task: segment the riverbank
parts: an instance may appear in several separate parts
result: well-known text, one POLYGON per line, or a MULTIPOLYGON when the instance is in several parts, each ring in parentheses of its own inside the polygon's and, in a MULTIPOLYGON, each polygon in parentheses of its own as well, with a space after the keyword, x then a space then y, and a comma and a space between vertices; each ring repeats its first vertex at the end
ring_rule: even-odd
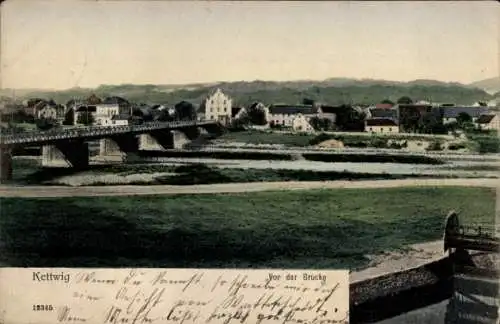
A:
POLYGON ((419 164, 430 164, 437 165, 446 163, 437 157, 423 155, 405 154, 375 153, 351 152, 347 153, 337 152, 321 152, 315 153, 298 151, 291 153, 280 153, 279 149, 274 152, 261 152, 255 151, 251 152, 237 151, 228 151, 224 152, 218 151, 152 151, 142 150, 137 153, 138 158, 147 158, 153 160, 157 158, 203 158, 227 160, 278 160, 287 161, 301 159, 312 161, 331 162, 371 163, 396 163, 419 164))

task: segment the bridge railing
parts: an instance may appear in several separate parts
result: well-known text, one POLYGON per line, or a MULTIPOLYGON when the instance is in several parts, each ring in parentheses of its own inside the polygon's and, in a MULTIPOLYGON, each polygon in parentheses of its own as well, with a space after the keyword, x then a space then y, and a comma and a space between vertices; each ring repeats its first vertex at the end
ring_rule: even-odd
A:
POLYGON ((78 127, 63 129, 38 130, 12 134, 0 134, 0 143, 5 144, 13 144, 25 142, 33 142, 46 140, 61 139, 71 137, 90 136, 110 134, 116 134, 164 128, 171 128, 187 126, 200 126, 217 123, 217 121, 211 120, 207 120, 203 121, 185 121, 163 122, 147 122, 139 124, 116 126, 100 126, 78 127))

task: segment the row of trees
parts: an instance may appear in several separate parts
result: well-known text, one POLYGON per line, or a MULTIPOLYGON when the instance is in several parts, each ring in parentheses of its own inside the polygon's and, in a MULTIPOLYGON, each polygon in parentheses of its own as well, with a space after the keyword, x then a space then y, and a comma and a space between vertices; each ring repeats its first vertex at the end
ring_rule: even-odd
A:
MULTIPOLYGON (((380 103, 385 104, 389 104, 393 105, 398 104, 413 104, 413 100, 408 96, 402 96, 395 102, 394 102, 389 99, 385 99, 381 101, 380 102, 380 103)), ((309 98, 305 98, 302 100, 302 104, 307 105, 312 105, 316 104, 316 101, 313 99, 309 98)))
POLYGON ((403 130, 407 132, 430 134, 445 134, 459 130, 470 131, 474 130, 475 126, 470 115, 464 112, 459 113, 455 121, 444 125, 440 110, 436 108, 423 113, 418 111, 412 111, 412 113, 408 113, 407 111, 403 111, 400 115, 399 119, 399 123, 403 130))

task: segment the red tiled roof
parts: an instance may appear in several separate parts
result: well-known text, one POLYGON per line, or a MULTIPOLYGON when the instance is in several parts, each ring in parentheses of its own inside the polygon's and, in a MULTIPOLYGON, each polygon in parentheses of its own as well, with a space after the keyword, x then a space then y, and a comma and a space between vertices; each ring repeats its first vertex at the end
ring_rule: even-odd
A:
POLYGON ((390 109, 395 105, 388 103, 378 103, 380 104, 376 104, 376 108, 379 109, 390 109))

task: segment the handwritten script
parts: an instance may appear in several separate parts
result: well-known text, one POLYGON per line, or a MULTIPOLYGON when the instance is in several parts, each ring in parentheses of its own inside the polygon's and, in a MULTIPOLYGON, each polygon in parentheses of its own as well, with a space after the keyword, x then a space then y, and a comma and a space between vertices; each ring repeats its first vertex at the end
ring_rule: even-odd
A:
POLYGON ((12 324, 33 322, 40 323, 130 324, 191 323, 231 324, 242 323, 255 324, 266 323, 281 323, 320 324, 349 322, 349 271, 337 270, 317 271, 303 270, 197 269, 81 269, 51 268, 1 268, 0 273, 0 310, 3 314, 4 323, 12 324))

